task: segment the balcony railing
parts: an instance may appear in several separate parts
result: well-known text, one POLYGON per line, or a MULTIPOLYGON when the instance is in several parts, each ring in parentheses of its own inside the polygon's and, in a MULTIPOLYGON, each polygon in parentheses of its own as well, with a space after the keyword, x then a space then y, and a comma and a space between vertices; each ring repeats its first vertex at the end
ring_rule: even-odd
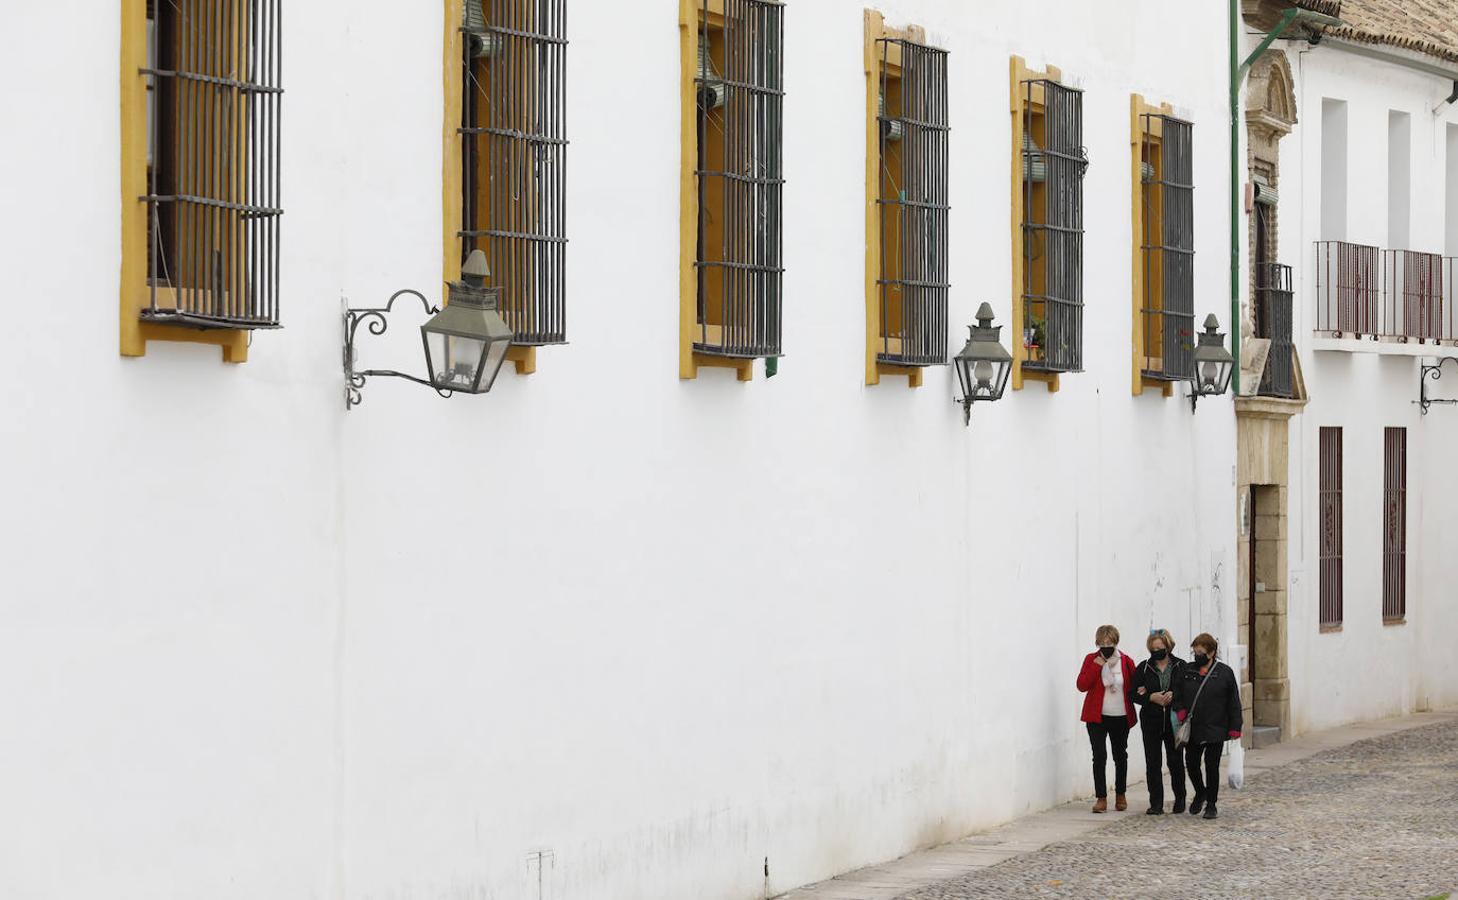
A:
POLYGON ((1443 338, 1443 309, 1442 258, 1436 254, 1405 250, 1384 250, 1382 256, 1383 335, 1421 342, 1435 342, 1443 338))
POLYGON ((1316 332, 1329 337, 1381 340, 1408 343, 1433 343, 1458 341, 1458 319, 1454 306, 1455 261, 1430 253, 1407 250, 1380 250, 1373 246, 1336 242, 1317 242, 1315 277, 1317 295, 1316 332))
POLYGON ((1380 252, 1377 247, 1337 241, 1325 241, 1316 243, 1316 261, 1314 273, 1317 295, 1316 331, 1338 337, 1375 338, 1379 332, 1379 279, 1380 252))
POLYGON ((1289 266, 1264 262, 1256 267, 1256 319, 1257 337, 1270 339, 1270 349, 1259 390, 1260 395, 1284 398, 1293 397, 1293 366, 1292 331, 1293 309, 1292 271, 1289 266))

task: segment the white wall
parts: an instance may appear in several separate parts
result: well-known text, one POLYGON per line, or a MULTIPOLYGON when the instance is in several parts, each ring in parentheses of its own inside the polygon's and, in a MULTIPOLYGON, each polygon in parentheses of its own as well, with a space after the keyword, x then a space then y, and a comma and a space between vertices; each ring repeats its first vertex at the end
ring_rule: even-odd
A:
MULTIPOLYGON (((529 897, 527 853, 549 849, 555 898, 755 898, 976 829, 1091 791, 1074 674, 1098 624, 1114 622, 1138 656, 1148 627, 1234 634, 1233 419, 1230 402, 1130 396, 1129 93, 1137 91, 1195 121, 1197 314, 1228 316, 1225 99, 1221 9, 1182 10, 1143 0, 1115 18, 1097 6, 1033 2, 969 12, 952 0, 886 3, 891 23, 919 22, 952 55, 952 322, 989 300, 1004 323, 1009 311, 1007 56, 1057 65, 1086 92, 1086 367, 1054 395, 1035 384, 962 422, 947 369, 913 392, 899 378, 864 388, 862 9, 832 0, 797 0, 787 12, 785 359, 775 380, 740 384, 722 370, 677 380, 678 28, 667 7, 574 4, 570 28, 569 337, 529 378, 505 373, 489 397, 443 400, 404 382, 375 381, 346 416, 338 367, 340 301, 373 306, 403 285, 439 294, 441 18, 377 4, 287 6, 284 330, 255 336, 247 365, 225 366, 205 347, 152 345, 145 360, 116 356, 117 187, 116 21, 30 5, 0 41, 0 60, 46 90, 4 96, 1 118, 47 138, 1 144, 20 216, 3 220, 4 274, 26 327, 0 330, 5 514, 0 670, 9 691, 0 826, 0 892, 9 897, 529 897)), ((359 349, 366 365, 418 367, 411 314, 399 312, 387 337, 359 349)))
MULTIPOLYGON (((1425 417, 1418 412, 1419 360, 1415 357, 1313 349, 1312 333, 1316 312, 1313 242, 1331 232, 1322 215, 1325 204, 1322 148, 1330 143, 1321 130, 1328 117, 1317 114, 1331 98, 1346 101, 1351 181, 1346 239, 1390 248, 1383 225, 1395 204, 1387 191, 1390 111, 1407 110, 1410 142, 1410 233, 1407 248, 1433 252, 1444 248, 1444 157, 1448 131, 1458 119, 1451 107, 1430 113, 1451 86, 1442 80, 1391 64, 1355 56, 1327 43, 1311 52, 1288 51, 1297 80, 1298 126, 1282 144, 1282 200, 1302 212, 1282 218, 1281 256, 1295 268, 1295 333, 1311 403, 1294 419, 1291 446, 1290 600, 1289 635, 1293 724, 1298 732, 1458 703, 1458 662, 1444 649, 1458 629, 1458 610, 1449 602, 1458 564, 1451 551, 1458 534, 1451 514, 1458 481, 1448 450, 1458 438, 1458 412, 1438 405, 1425 417), (1344 428, 1344 624, 1339 632, 1321 634, 1318 621, 1318 429, 1324 425, 1344 428), (1383 428, 1390 426, 1408 428, 1408 576, 1406 625, 1384 626, 1382 619, 1383 428), (1357 659, 1374 661, 1356 673, 1347 674, 1357 659)), ((1435 396, 1453 396, 1451 384, 1435 383, 1435 396)))

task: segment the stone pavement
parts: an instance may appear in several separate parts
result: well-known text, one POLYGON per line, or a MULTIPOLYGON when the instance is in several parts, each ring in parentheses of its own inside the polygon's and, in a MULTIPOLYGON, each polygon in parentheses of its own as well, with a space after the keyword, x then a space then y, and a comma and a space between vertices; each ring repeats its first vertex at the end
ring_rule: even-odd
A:
POLYGON ((1320 732, 1246 754, 1246 788, 1234 792, 1222 783, 1219 820, 1208 821, 1189 815, 1146 816, 1147 798, 1142 785, 1131 786, 1129 812, 1095 816, 1084 799, 1016 821, 989 832, 783 894, 781 900, 957 900, 988 897, 1179 897, 1425 898, 1458 891, 1458 711, 1415 715, 1320 732))

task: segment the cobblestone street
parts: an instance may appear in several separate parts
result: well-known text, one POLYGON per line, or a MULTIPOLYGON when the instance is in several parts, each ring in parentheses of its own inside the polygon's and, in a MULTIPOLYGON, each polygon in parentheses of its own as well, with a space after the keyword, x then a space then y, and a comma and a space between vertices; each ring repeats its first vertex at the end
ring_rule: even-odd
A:
POLYGON ((1458 891, 1458 722, 1443 722, 1355 743, 1266 771, 1248 781, 1242 792, 1222 787, 1219 820, 1209 822, 1191 815, 1151 817, 1135 806, 1108 826, 945 882, 928 885, 902 895, 907 900, 957 900, 988 897, 1427 898, 1458 891))

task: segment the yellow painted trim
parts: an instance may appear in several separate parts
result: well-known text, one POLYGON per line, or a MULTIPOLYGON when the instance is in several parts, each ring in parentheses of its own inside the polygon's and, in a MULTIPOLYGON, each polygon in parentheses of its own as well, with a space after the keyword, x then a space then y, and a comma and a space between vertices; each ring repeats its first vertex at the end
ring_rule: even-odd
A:
POLYGON ((1143 375, 1143 319, 1142 310, 1143 288, 1143 218, 1142 151, 1143 137, 1139 117, 1146 106, 1141 95, 1131 93, 1130 104, 1131 142, 1131 177, 1132 319, 1131 337, 1132 359, 1132 395, 1141 396, 1145 383, 1143 375))
POLYGON ((1023 242, 1023 168, 1022 135, 1023 104, 1020 86, 1024 80, 1043 78, 1061 82, 1061 70, 1051 65, 1043 71, 1030 70, 1021 56, 1014 55, 1010 59, 1011 171, 1010 235, 1012 271, 1011 300, 1012 349, 1013 361, 1009 385, 1015 390, 1021 390, 1025 380, 1043 381, 1049 392, 1056 392, 1059 387, 1058 373, 1023 372, 1022 366, 1028 356, 1023 338, 1024 306, 1022 296, 1025 252, 1023 242))
POLYGON ((1131 386, 1133 396, 1140 396, 1146 387, 1158 388, 1164 397, 1174 396, 1173 383, 1164 380, 1147 378, 1144 374, 1144 320, 1143 315, 1144 269, 1143 233, 1144 219, 1142 168, 1143 134, 1140 117, 1147 114, 1172 115, 1173 108, 1168 102, 1156 107, 1150 104, 1139 94, 1130 94, 1131 154, 1131 353, 1132 359, 1131 386))
POLYGON ((148 145, 146 84, 139 70, 147 64, 146 0, 120 0, 120 149, 119 172, 121 223, 121 259, 118 288, 119 302, 119 354, 131 357, 144 357, 148 341, 188 342, 219 346, 224 362, 239 363, 247 360, 249 331, 236 329, 206 330, 141 321, 140 314, 151 300, 147 280, 147 206, 140 198, 147 194, 146 170, 148 145))
POLYGON ((680 193, 680 294, 679 377, 684 380, 697 378, 699 364, 707 358, 693 352, 693 335, 697 317, 696 286, 696 231, 699 212, 695 170, 697 154, 695 79, 697 56, 698 6, 694 0, 680 0, 680 39, 681 61, 680 76, 681 150, 680 193))
POLYGON ((877 132, 878 102, 878 68, 875 51, 876 41, 884 34, 884 19, 881 13, 867 8, 864 12, 864 67, 866 83, 865 230, 865 312, 866 318, 865 385, 879 384, 880 372, 876 358, 876 342, 879 335, 880 299, 877 285, 881 253, 877 206, 878 190, 879 136, 877 132))
MULTIPOLYGON (((922 367, 889 364, 877 361, 877 347, 880 337, 880 294, 878 283, 881 261, 881 242, 878 204, 879 192, 880 135, 878 130, 880 61, 876 43, 883 38, 900 39, 922 44, 926 42, 925 28, 917 25, 909 25, 901 29, 886 28, 883 13, 872 9, 864 9, 863 47, 864 71, 866 80, 865 231, 865 284, 866 308, 865 385, 877 385, 883 375, 906 376, 912 389, 923 385, 922 367)), ((888 62, 888 67, 895 70, 901 65, 899 56, 888 62)))
POLYGON ((514 345, 508 348, 506 360, 513 362, 516 373, 522 375, 532 374, 536 371, 537 363, 537 347, 526 345, 514 345))
POLYGON ((735 370, 737 374, 737 380, 743 382, 751 381, 753 377, 753 367, 754 359, 748 358, 728 357, 698 352, 692 352, 694 367, 728 368, 735 370))
POLYGON ((443 104, 442 136, 443 146, 442 193, 442 285, 459 279, 461 264, 458 233, 461 229, 463 212, 461 205, 463 152, 459 133, 463 112, 461 68, 463 41, 459 23, 464 22, 464 0, 444 0, 443 8, 444 18, 442 70, 443 104))

